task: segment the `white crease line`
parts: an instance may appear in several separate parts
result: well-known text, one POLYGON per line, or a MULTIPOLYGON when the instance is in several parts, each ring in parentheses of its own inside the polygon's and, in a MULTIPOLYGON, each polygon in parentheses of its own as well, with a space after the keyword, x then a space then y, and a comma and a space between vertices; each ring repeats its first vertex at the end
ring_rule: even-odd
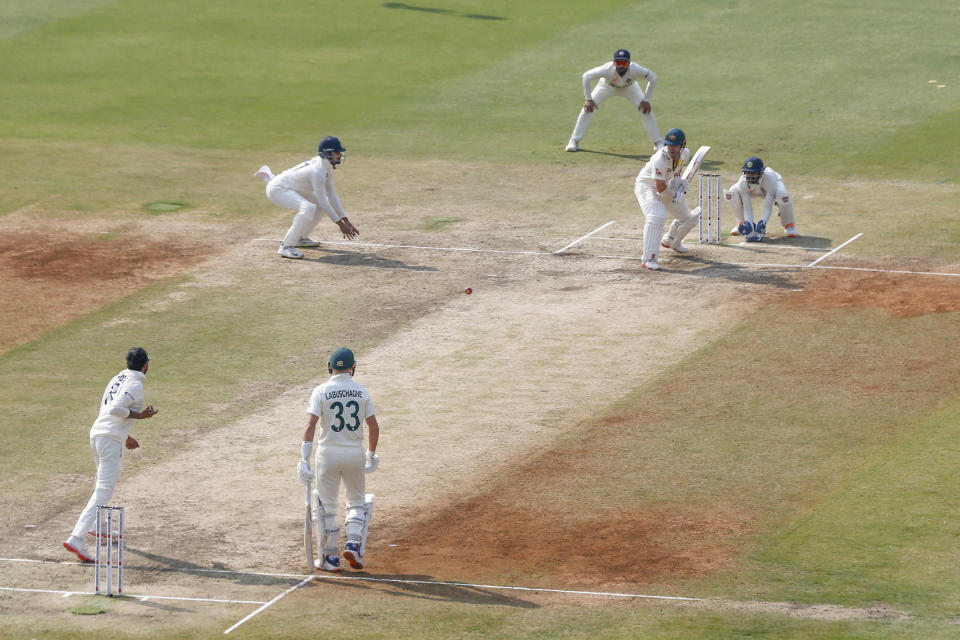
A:
POLYGON ((314 579, 314 576, 309 576, 296 585, 288 589, 260 607, 227 629, 223 633, 224 635, 228 634, 235 629, 244 623, 269 607, 284 597, 288 594, 314 579))
POLYGON ((554 252, 555 256, 560 254, 569 248, 588 238, 594 234, 616 222, 617 221, 613 220, 609 222, 602 225, 594 230, 571 243, 559 250, 554 252))
MULTIPOLYGON (((125 594, 121 597, 126 597, 142 601, 153 600, 167 600, 201 602, 205 602, 229 604, 265 604, 264 601, 241 600, 206 598, 182 597, 170 596, 125 594)), ((0 591, 60 594, 64 598, 75 595, 97 595, 96 592, 54 590, 46 589, 5 587, 0 586, 0 591)))
POLYGON ((861 232, 846 241, 828 253, 806 266, 811 267, 815 266, 818 262, 822 261, 848 244, 854 241, 864 234, 861 232))

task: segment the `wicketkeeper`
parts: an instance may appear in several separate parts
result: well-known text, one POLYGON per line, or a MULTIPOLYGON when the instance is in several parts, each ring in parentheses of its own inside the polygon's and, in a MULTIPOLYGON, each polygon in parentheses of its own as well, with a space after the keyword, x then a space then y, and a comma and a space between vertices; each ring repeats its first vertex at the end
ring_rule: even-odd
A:
POLYGON ((315 477, 309 462, 318 421, 321 432, 315 456, 317 488, 314 492, 313 517, 320 557, 315 563, 316 567, 326 571, 336 572, 341 570, 339 555, 338 498, 341 479, 344 486, 346 504, 344 557, 353 569, 362 569, 369 510, 365 503, 365 473, 373 473, 380 463, 376 450, 379 439, 379 428, 369 391, 352 379, 356 369, 354 354, 349 348, 341 347, 333 352, 328 363, 329 380, 316 387, 311 394, 307 411, 309 416, 301 447, 301 459, 297 466, 297 472, 302 482, 309 485, 315 477), (363 422, 369 427, 369 448, 364 452, 363 422))
POLYGON ((775 203, 777 207, 780 220, 788 237, 795 237, 799 235, 795 223, 793 204, 793 197, 786 189, 781 175, 769 166, 765 167, 763 161, 757 157, 750 157, 745 162, 742 169, 743 174, 737 183, 724 193, 725 202, 737 219, 737 225, 730 231, 731 235, 743 235, 747 242, 761 242, 765 236, 767 223, 771 215, 775 203), (755 222, 751 198, 763 198, 763 207, 760 220, 755 222))

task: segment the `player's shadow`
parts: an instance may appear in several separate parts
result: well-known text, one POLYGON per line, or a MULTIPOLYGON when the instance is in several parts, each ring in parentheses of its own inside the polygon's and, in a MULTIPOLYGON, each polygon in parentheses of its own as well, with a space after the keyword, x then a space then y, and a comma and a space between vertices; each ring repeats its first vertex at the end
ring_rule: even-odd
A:
POLYGON ((586 153, 620 158, 647 162, 652 154, 626 154, 602 151, 580 148, 576 153, 586 153))
POLYGON ((329 578, 316 580, 311 584, 329 588, 334 585, 341 588, 361 590, 423 600, 461 603, 468 604, 508 606, 528 609, 541 608, 538 604, 510 595, 505 590, 491 589, 483 586, 439 581, 428 575, 386 574, 369 574, 364 572, 359 574, 347 574, 346 579, 329 578))
MULTIPOLYGON (((686 264, 700 264, 700 267, 687 270, 677 270, 661 267, 661 271, 676 274, 710 278, 724 279, 740 283, 747 283, 786 289, 795 289, 803 286, 782 273, 765 269, 761 271, 755 271, 745 266, 710 260, 696 256, 672 256, 673 259, 682 261, 686 264)), ((797 269, 790 268, 788 272, 797 273, 797 269)))
POLYGON ((780 236, 772 238, 767 236, 762 243, 758 243, 757 246, 769 245, 806 247, 818 249, 828 249, 832 248, 833 240, 829 238, 805 235, 796 237, 780 236))
MULTIPOLYGON (((503 591, 478 586, 438 581, 430 576, 422 575, 355 573, 333 574, 318 572, 315 579, 303 587, 320 586, 326 588, 337 587, 377 592, 418 599, 484 605, 496 605, 523 608, 540 608, 537 604, 510 595, 503 591)), ((152 564, 140 566, 124 563, 127 569, 148 572, 185 574, 213 582, 228 582, 235 585, 273 587, 288 587, 298 583, 308 574, 286 574, 279 573, 267 575, 230 569, 218 562, 211 567, 203 567, 191 562, 149 552, 129 546, 125 546, 126 553, 141 557, 152 564)))
POLYGON ((439 271, 436 267, 417 265, 410 265, 399 260, 383 258, 377 255, 344 250, 332 249, 325 246, 305 250, 302 261, 347 266, 368 267, 386 269, 403 269, 415 271, 439 271), (329 254, 314 257, 306 251, 313 252, 317 251, 329 254))
POLYGON ((165 572, 190 575, 212 581, 227 581, 233 584, 248 586, 289 586, 292 581, 297 582, 294 577, 279 575, 263 575, 232 570, 221 563, 214 563, 212 567, 204 567, 191 562, 157 554, 126 545, 124 549, 126 554, 137 555, 154 564, 137 566, 125 561, 125 569, 161 573, 165 572))
POLYGON ((458 17, 482 20, 507 20, 502 16, 497 16, 484 14, 466 13, 449 9, 411 5, 401 2, 386 2, 381 5, 389 9, 397 9, 447 15, 458 17))

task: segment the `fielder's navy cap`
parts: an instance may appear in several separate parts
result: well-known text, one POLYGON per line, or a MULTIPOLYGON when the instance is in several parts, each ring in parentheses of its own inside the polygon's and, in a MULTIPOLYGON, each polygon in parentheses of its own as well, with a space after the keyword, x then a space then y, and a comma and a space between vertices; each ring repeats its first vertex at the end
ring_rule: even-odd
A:
POLYGON ((620 49, 615 52, 613 60, 618 61, 630 61, 630 52, 624 49, 620 49))

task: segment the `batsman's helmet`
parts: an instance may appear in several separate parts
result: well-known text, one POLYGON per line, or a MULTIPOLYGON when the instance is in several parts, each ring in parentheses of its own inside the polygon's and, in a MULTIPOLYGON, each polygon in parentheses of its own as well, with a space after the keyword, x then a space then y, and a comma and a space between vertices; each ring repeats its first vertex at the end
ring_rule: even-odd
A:
POLYGON ((327 159, 333 164, 338 164, 342 162, 344 157, 343 154, 346 150, 342 145, 339 139, 333 136, 326 136, 319 144, 317 154, 327 159), (340 152, 341 155, 339 159, 335 161, 333 156, 333 152, 340 152))
POLYGON ((666 132, 664 139, 664 144, 670 146, 684 146, 686 141, 685 138, 685 134, 680 128, 673 128, 666 132))
POLYGON ((754 184, 759 182, 760 176, 764 170, 764 165, 762 160, 758 157, 750 157, 745 162, 742 169, 743 174, 747 177, 747 181, 754 184))
POLYGON ((330 369, 343 371, 351 369, 355 364, 355 360, 353 352, 349 348, 341 347, 333 351, 330 357, 328 364, 330 369))
POLYGON ((142 347, 136 347, 130 349, 127 354, 126 359, 128 369, 136 371, 142 371, 143 367, 149 360, 147 353, 142 347))
POLYGON ((614 57, 613 56, 614 61, 630 61, 630 54, 628 50, 620 49, 615 52, 614 57))

